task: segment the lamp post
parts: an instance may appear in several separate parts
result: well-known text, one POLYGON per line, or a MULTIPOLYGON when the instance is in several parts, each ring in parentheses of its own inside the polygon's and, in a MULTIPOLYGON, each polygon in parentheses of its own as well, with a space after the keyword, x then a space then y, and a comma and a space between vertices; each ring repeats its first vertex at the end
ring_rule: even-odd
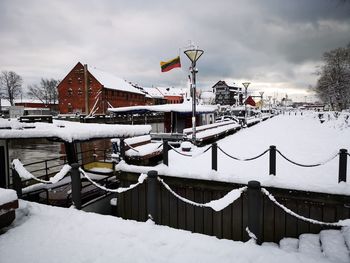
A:
POLYGON ((196 138, 196 73, 199 71, 196 67, 196 63, 197 61, 204 52, 203 50, 197 49, 199 48, 193 46, 187 50, 183 51, 190 60, 191 60, 191 64, 190 71, 192 74, 191 88, 192 94, 192 140, 193 144, 195 144, 196 138))
POLYGON ((247 99, 247 89, 250 84, 250 82, 245 82, 241 84, 245 87, 245 103, 244 101, 245 107, 244 106, 245 111, 245 115, 244 113, 245 120, 244 120, 246 124, 247 112, 247 101, 246 103, 247 99))
POLYGON ((260 108, 261 106, 261 110, 262 112, 263 100, 263 96, 264 92, 262 91, 260 92, 259 93, 261 97, 261 105, 260 108))

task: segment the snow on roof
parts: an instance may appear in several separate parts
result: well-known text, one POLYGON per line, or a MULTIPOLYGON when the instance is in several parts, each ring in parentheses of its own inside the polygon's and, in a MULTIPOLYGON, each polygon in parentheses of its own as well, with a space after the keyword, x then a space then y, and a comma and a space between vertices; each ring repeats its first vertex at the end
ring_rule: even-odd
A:
POLYGON ((67 142, 88 140, 93 139, 104 138, 123 137, 121 138, 149 134, 151 130, 151 125, 132 125, 110 124, 91 124, 54 120, 54 123, 22 123, 14 119, 7 120, 3 119, 0 119, 0 139, 36 138, 57 138, 67 142))
POLYGON ((161 94, 165 96, 182 96, 186 94, 186 89, 170 87, 156 87, 161 94))
POLYGON ((134 93, 141 94, 145 94, 138 89, 134 87, 130 84, 124 80, 110 73, 104 72, 95 68, 89 66, 88 70, 105 88, 124 91, 134 93))
MULTIPOLYGON (((45 103, 38 99, 27 98, 23 98, 21 99, 17 99, 15 100, 15 104, 20 103, 31 103, 46 104, 51 104, 49 103, 45 103)), ((57 104, 58 104, 57 100, 56 103, 57 104)), ((53 104, 55 103, 50 103, 53 104)))
MULTIPOLYGON (((130 113, 135 112, 133 113, 141 112, 139 113, 148 112, 170 112, 187 113, 191 113, 192 111, 192 104, 190 103, 183 103, 181 104, 170 104, 142 106, 118 107, 120 108, 109 108, 108 110, 109 112, 120 113, 126 113, 126 112, 130 113)), ((217 107, 218 106, 214 105, 197 105, 196 108, 196 112, 200 114, 207 113, 211 113, 216 111, 217 107)))
POLYGON ((150 97, 155 98, 164 98, 163 94, 156 88, 152 87, 146 87, 142 89, 150 95, 150 97))

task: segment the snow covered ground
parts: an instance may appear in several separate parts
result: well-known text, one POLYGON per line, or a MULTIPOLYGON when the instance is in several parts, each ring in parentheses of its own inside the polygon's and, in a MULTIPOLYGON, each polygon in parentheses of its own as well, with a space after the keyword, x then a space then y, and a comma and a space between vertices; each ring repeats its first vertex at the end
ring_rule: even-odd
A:
POLYGON ((104 216, 92 213, 87 213, 73 209, 52 207, 20 200, 20 207, 17 211, 17 218, 11 227, 4 233, 0 234, 0 247, 1 263, 39 262, 72 262, 76 263, 85 262, 218 262, 234 262, 238 263, 247 262, 294 262, 331 262, 324 258, 296 252, 287 252, 275 246, 259 246, 250 241, 245 243, 226 240, 220 240, 214 237, 191 233, 187 231, 172 229, 168 227, 155 225, 151 222, 141 223, 129 220, 125 220, 110 216, 104 216))
MULTIPOLYGON (((192 153, 194 157, 188 157, 178 154, 173 150, 169 152, 169 168, 162 164, 155 167, 161 174, 175 176, 241 183, 246 183, 251 180, 258 180, 265 186, 272 186, 329 193, 350 194, 350 161, 348 156, 347 183, 338 183, 338 175, 339 157, 335 155, 343 148, 350 150, 350 127, 341 117, 337 120, 332 119, 323 123, 319 121, 316 113, 309 112, 302 115, 280 115, 249 128, 240 131, 219 141, 218 146, 230 155, 242 159, 256 156, 268 149, 270 145, 275 145, 280 152, 293 161, 303 164, 315 164, 325 162, 334 156, 335 158, 321 166, 309 168, 300 167, 288 162, 277 153, 276 176, 269 175, 269 153, 256 160, 244 162, 231 159, 218 150, 218 172, 211 171, 211 150, 201 154, 205 148, 195 148, 192 153)), ((151 168, 130 166, 122 162, 118 168, 125 170, 141 172, 145 172, 151 168)))

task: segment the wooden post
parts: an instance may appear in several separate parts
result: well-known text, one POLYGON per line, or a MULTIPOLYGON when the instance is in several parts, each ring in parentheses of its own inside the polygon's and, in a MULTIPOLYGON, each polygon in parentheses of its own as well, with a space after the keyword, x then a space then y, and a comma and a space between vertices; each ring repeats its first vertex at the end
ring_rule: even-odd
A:
POLYGON ((125 160, 125 143, 124 139, 120 139, 120 155, 121 159, 125 160))
POLYGON ((148 218, 152 220, 153 220, 157 225, 158 221, 158 194, 157 182, 158 172, 153 170, 148 172, 148 176, 147 183, 148 181, 147 198, 147 208, 148 218))
POLYGON ((269 155, 269 174, 272 175, 276 175, 276 146, 272 146, 274 145, 270 146, 269 155))
POLYGON ((18 198, 21 198, 22 196, 22 182, 20 177, 17 171, 13 168, 11 169, 12 171, 13 189, 16 191, 18 198))
POLYGON ((69 165, 73 164, 78 162, 76 152, 75 146, 74 142, 64 142, 66 155, 67 157, 67 161, 69 165))
POLYGON ((262 240, 262 207, 261 205, 263 196, 262 195, 260 182, 256 181, 249 181, 248 184, 248 192, 247 190, 248 198, 248 227, 251 232, 254 233, 257 239, 257 244, 261 244, 262 240))
POLYGON ((213 143, 212 146, 212 170, 213 170, 217 171, 218 163, 217 148, 217 143, 213 143))
POLYGON ((339 154, 339 170, 338 181, 339 183, 343 181, 344 182, 346 182, 347 174, 347 158, 348 152, 347 154, 347 149, 340 149, 339 154))
POLYGON ((80 210, 82 206, 81 189, 82 188, 81 183, 80 173, 79 169, 80 165, 78 163, 74 163, 72 164, 71 165, 71 172, 70 170, 71 177, 72 197, 72 201, 75 207, 80 210))
POLYGON ((167 167, 168 165, 168 157, 169 147, 168 142, 169 141, 165 140, 163 142, 163 162, 167 167))

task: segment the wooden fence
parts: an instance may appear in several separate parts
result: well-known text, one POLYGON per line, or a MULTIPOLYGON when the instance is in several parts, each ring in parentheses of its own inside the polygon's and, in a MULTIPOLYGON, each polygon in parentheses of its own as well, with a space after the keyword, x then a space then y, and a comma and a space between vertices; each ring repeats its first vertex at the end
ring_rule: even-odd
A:
MULTIPOLYGON (((238 199, 220 212, 207 208, 196 207, 185 203, 173 195, 158 182, 156 186, 157 214, 156 222, 159 224, 227 239, 246 241, 248 236, 245 230, 249 223, 249 204, 246 192, 238 199)), ((273 188, 266 188, 281 203, 293 211, 303 216, 324 222, 335 222, 341 219, 350 218, 350 196, 338 195, 273 188)), ((293 217, 277 206, 265 196, 261 194, 257 202, 262 209, 252 216, 259 224, 261 242, 277 242, 284 237, 297 237, 303 233, 318 233, 324 226, 316 224, 312 224, 293 217)), ((199 203, 205 203, 222 197, 234 188, 242 187, 242 185, 211 181, 161 176, 164 180, 175 192, 181 196, 199 203)), ((148 181, 134 189, 118 195, 118 204, 114 214, 125 219, 131 219, 145 222, 148 218, 149 202, 148 197, 149 191, 148 181)), ((127 173, 122 172, 119 176, 122 186, 128 186, 136 182, 139 174, 127 173)))

